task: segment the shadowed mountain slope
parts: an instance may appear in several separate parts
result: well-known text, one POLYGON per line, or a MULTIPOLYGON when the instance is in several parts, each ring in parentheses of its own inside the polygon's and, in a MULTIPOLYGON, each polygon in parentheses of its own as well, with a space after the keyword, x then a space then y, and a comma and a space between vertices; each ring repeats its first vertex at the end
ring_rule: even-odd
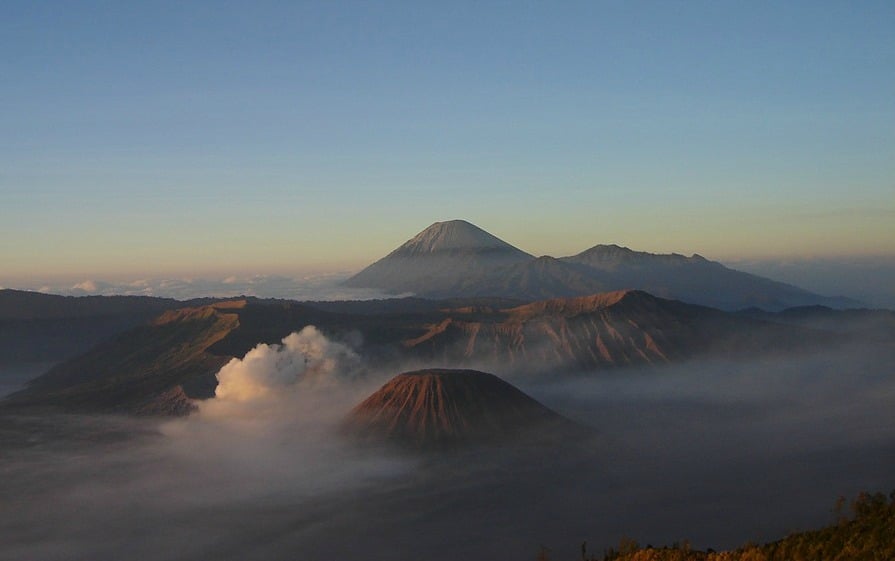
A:
POLYGON ((676 254, 659 255, 635 251, 615 245, 597 245, 579 254, 558 259, 547 256, 536 258, 498 239, 468 222, 456 220, 434 224, 385 257, 344 282, 348 286, 374 288, 397 294, 410 293, 429 298, 476 297, 498 297, 531 300, 550 298, 581 296, 598 292, 633 288, 647 291, 659 296, 729 310, 757 307, 777 311, 788 307, 818 304, 839 308, 858 306, 854 300, 821 296, 794 286, 731 269, 697 255, 689 257, 676 254))
POLYGON ((208 349, 239 326, 238 316, 232 311, 245 305, 244 301, 167 311, 150 323, 127 332, 77 358, 58 365, 30 383, 26 389, 11 396, 7 402, 14 406, 30 405, 59 406, 73 410, 144 413, 183 414, 192 408, 190 397, 209 397, 214 391, 213 376, 231 357, 211 354, 208 349))
POLYGON ((494 295, 527 301, 577 296, 605 291, 605 284, 598 279, 591 277, 587 270, 548 256, 544 256, 502 267, 484 273, 479 276, 466 279, 455 287, 458 293, 470 296, 485 297, 494 295))
MULTIPOLYGON (((760 545, 749 543, 734 550, 716 552, 711 549, 703 551, 692 548, 688 542, 657 548, 652 546, 640 547, 633 540, 623 539, 618 550, 610 549, 600 558, 604 561, 786 561, 806 559, 825 561, 895 560, 895 490, 887 496, 882 493, 861 493, 851 503, 852 516, 847 516, 840 510, 845 500, 842 496, 834 509, 838 512, 838 519, 835 523, 820 529, 794 532, 781 539, 760 545)), ((589 561, 595 561, 601 557, 591 556, 589 561)))
POLYGON ((0 293, 0 366, 36 362, 53 362, 74 356, 85 351, 116 334, 150 320, 166 310, 182 307, 189 304, 171 299, 150 297, 124 296, 107 297, 99 296, 63 296, 26 291, 2 289, 0 293))
POLYGON ((476 443, 505 443, 522 438, 542 437, 550 431, 574 433, 575 425, 503 380, 491 374, 472 370, 429 369, 398 374, 352 410, 344 423, 344 429, 355 437, 376 442, 389 442, 416 449, 433 449, 459 446, 476 443))

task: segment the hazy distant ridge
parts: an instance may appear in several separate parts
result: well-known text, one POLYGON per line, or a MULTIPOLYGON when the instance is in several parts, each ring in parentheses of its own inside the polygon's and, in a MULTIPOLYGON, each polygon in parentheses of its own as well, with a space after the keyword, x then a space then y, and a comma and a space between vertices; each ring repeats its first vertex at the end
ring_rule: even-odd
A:
POLYGON ((394 294, 411 293, 424 297, 439 298, 462 297, 499 297, 529 300, 579 296, 600 292, 627 289, 640 289, 662 297, 729 310, 757 307, 767 310, 779 310, 794 306, 823 305, 838 308, 857 306, 857 302, 847 298, 822 296, 794 286, 731 269, 698 255, 656 254, 636 251, 615 245, 597 245, 576 255, 559 258, 545 256, 537 258, 462 220, 434 223, 389 254, 344 282, 348 286, 380 289, 394 294))

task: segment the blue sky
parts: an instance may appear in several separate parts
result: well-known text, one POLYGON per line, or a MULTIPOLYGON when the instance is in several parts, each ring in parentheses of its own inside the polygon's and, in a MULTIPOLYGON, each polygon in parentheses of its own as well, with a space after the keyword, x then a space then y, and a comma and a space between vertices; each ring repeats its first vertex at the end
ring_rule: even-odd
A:
POLYGON ((534 254, 573 254, 597 243, 617 243, 648 251, 695 253, 727 260, 895 255, 895 6, 890 2, 129 2, 6 2, 0 12, 0 282, 61 277, 258 273, 360 268, 434 221, 463 217, 534 254))

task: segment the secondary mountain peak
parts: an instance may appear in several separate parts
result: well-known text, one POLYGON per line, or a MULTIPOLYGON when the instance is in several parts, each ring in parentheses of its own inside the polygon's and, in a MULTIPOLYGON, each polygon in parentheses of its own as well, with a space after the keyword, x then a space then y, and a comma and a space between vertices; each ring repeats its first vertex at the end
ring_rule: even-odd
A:
POLYGON ((666 254, 655 254, 647 252, 633 250, 629 248, 615 244, 598 244, 574 256, 564 258, 566 261, 604 269, 609 269, 620 266, 626 266, 662 263, 668 265, 701 262, 708 262, 702 257, 695 254, 691 257, 676 253, 666 254))
POLYGON ((441 252, 488 251, 505 251, 526 258, 531 256, 480 228, 464 220, 450 220, 432 224, 394 251, 391 255, 420 255, 433 254, 441 252))

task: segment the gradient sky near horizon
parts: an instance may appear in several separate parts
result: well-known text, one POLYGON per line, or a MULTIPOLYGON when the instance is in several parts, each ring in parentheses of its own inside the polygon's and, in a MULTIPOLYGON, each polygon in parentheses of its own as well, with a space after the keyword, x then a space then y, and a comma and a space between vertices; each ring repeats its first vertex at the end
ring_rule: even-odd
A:
POLYGON ((895 6, 890 1, 834 2, 30 2, 4 1, 0 14, 0 283, 42 278, 356 269, 383 255, 434 221, 462 217, 533 254, 568 255, 599 243, 617 243, 644 251, 698 253, 714 259, 812 258, 895 256, 895 6))

